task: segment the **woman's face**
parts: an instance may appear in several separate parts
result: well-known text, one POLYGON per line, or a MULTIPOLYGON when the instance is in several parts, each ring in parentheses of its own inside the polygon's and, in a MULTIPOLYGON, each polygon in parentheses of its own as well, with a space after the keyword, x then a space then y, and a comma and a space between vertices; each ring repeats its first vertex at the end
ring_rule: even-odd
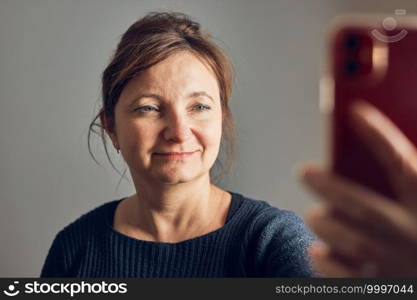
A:
POLYGON ((119 145, 122 154, 131 171, 133 176, 150 181, 155 181, 172 184, 190 181, 202 176, 208 176, 210 169, 214 163, 218 154, 222 132, 222 114, 219 89, 215 75, 203 62, 190 52, 181 52, 172 55, 165 60, 150 68, 131 80, 123 90, 115 109, 115 131, 111 139, 119 145), (167 153, 188 153, 179 155, 167 155, 167 153))

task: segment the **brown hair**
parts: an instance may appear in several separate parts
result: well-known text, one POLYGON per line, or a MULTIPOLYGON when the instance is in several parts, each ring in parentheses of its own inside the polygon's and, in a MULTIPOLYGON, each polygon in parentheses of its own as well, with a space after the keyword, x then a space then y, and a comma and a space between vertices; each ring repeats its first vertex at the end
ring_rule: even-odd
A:
POLYGON ((223 130, 219 157, 210 171, 212 180, 216 180, 230 171, 234 163, 236 134, 233 117, 229 107, 229 100, 231 96, 233 79, 232 67, 228 59, 220 48, 212 42, 209 34, 200 32, 200 24, 194 21, 187 15, 180 13, 152 12, 131 25, 123 35, 111 60, 102 75, 102 107, 89 126, 88 139, 88 149, 95 162, 99 164, 91 151, 90 138, 92 132, 100 135, 108 159, 113 168, 120 173, 114 165, 109 155, 106 141, 104 124, 95 122, 103 112, 107 120, 109 131, 114 128, 115 116, 115 107, 122 91, 132 78, 175 53, 181 51, 190 51, 202 59, 213 70, 218 82, 220 93, 220 98, 223 114, 223 130), (225 162, 221 162, 223 154, 225 162), (213 176, 213 168, 217 174, 213 176), (93 128, 99 127, 98 131, 93 128))

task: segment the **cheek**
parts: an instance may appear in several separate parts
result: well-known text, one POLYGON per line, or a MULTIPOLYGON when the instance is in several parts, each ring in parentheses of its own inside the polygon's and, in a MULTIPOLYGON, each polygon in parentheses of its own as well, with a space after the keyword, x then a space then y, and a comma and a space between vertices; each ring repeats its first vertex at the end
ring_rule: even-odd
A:
POLYGON ((129 152, 126 154, 131 154, 136 153, 134 154, 148 153, 149 149, 155 142, 157 134, 155 130, 154 126, 145 126, 142 124, 138 124, 133 122, 126 125, 119 131, 124 133, 120 136, 123 136, 123 141, 122 141, 126 151, 129 152))
POLYGON ((213 122, 210 126, 206 126, 202 132, 203 132, 202 137, 204 146, 205 146, 207 151, 214 154, 217 154, 220 144, 222 132, 221 122, 213 122))

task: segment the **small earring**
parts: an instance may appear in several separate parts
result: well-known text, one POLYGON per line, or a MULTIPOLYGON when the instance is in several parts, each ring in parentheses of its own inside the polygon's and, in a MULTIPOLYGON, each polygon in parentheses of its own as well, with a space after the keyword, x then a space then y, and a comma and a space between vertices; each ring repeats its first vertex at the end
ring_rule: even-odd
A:
POLYGON ((117 148, 117 154, 120 154, 120 150, 121 149, 117 148))

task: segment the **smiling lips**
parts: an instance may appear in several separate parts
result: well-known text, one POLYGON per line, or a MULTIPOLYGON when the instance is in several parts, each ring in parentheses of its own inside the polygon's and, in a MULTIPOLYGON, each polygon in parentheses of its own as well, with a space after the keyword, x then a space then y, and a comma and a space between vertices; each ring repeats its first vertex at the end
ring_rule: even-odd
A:
POLYGON ((194 152, 172 152, 158 153, 154 153, 156 156, 157 157, 168 159, 180 159, 188 157, 195 153, 197 151, 192 151, 194 152))

